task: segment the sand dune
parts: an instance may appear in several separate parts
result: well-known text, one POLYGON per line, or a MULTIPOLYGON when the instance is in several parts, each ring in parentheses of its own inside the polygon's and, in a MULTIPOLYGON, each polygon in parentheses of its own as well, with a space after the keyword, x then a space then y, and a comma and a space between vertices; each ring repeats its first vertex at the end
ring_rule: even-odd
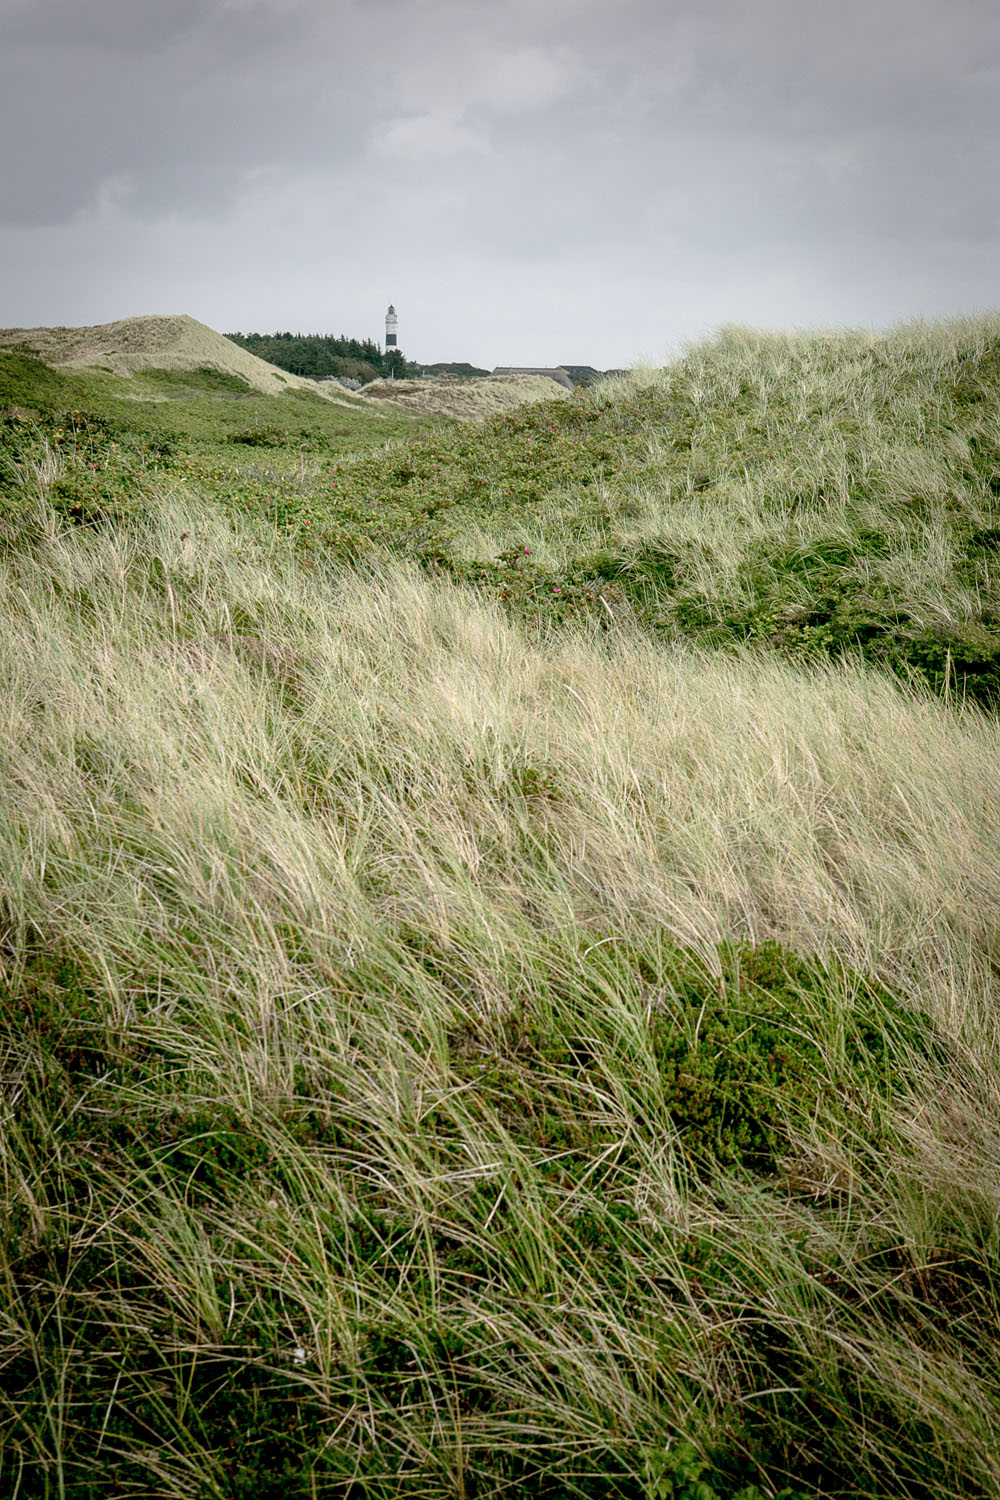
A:
MULTIPOLYGON (((207 326, 186 315, 154 315, 83 327, 0 328, 0 348, 18 348, 52 366, 106 369, 126 378, 144 369, 188 370, 205 367, 243 378, 252 387, 269 395, 295 388, 308 388, 334 403, 355 407, 358 401, 336 383, 311 380, 288 373, 246 351, 207 326)), ((455 381, 376 381, 358 394, 375 408, 388 403, 420 415, 452 416, 465 420, 481 420, 528 402, 567 398, 568 391, 544 376, 518 375, 455 381)))
POLYGON ((271 395, 293 388, 307 388, 342 404, 354 405, 343 390, 290 374, 247 352, 210 328, 187 315, 151 315, 86 327, 47 327, 0 330, 0 348, 19 348, 50 365, 107 369, 125 377, 148 368, 175 370, 210 368, 243 378, 251 387, 271 395))
POLYGON ((548 377, 531 375, 514 375, 451 381, 412 380, 372 382, 358 393, 366 400, 388 401, 423 415, 449 415, 465 420, 479 420, 508 411, 522 404, 553 399, 568 399, 571 393, 548 377))

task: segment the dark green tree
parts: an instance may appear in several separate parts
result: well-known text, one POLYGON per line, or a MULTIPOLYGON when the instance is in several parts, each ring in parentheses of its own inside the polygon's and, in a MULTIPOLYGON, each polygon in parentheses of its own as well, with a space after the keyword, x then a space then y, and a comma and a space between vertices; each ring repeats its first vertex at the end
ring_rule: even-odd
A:
POLYGON ((340 336, 284 332, 270 334, 233 332, 225 335, 234 343, 274 365, 296 375, 319 380, 333 376, 340 377, 349 376, 366 381, 381 377, 407 378, 413 373, 401 350, 384 351, 373 341, 340 336))

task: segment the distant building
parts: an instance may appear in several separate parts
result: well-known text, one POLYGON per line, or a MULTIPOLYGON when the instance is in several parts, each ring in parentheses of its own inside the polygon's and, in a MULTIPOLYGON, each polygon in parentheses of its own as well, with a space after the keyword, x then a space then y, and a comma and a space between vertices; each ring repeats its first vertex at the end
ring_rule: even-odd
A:
POLYGON ((576 382, 587 382, 601 374, 596 368, 588 365, 579 365, 562 363, 559 367, 576 382))
POLYGON ((539 375, 548 377, 570 391, 574 390, 574 384, 566 370, 560 367, 497 367, 492 371, 493 376, 516 375, 539 375))
POLYGON ((390 304, 387 311, 385 322, 385 344, 386 352, 397 349, 398 345, 397 338, 397 330, 398 320, 394 306, 390 304))

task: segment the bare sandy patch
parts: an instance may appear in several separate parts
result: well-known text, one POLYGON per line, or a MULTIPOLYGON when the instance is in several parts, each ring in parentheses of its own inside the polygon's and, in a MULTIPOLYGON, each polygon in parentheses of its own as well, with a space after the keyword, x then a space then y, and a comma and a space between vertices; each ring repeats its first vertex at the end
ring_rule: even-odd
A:
POLYGON ((126 378, 146 369, 175 370, 212 369, 244 379, 253 388, 269 395, 292 389, 308 389, 339 405, 356 406, 343 390, 285 372, 249 353, 207 326, 186 315, 152 315, 85 327, 12 328, 0 330, 0 348, 17 348, 53 366, 105 369, 126 378))
MULTIPOLYGON (((353 396, 336 383, 314 381, 282 370, 250 353, 188 315, 149 315, 100 325, 0 329, 0 349, 18 349, 54 367, 103 369, 128 378, 142 370, 190 370, 208 368, 242 378, 254 389, 272 395, 293 389, 309 389, 332 403, 356 408, 360 399, 381 416, 387 405, 422 416, 448 416, 477 422, 530 402, 567 398, 570 393, 548 377, 530 375, 498 376, 458 381, 375 381, 353 396)), ((138 400, 165 399, 143 394, 138 400)))
POLYGON ((522 404, 557 399, 569 399, 570 392, 546 376, 519 375, 491 377, 458 381, 375 381, 364 387, 358 394, 367 400, 388 401, 422 415, 452 416, 464 420, 478 421, 510 410, 522 404))

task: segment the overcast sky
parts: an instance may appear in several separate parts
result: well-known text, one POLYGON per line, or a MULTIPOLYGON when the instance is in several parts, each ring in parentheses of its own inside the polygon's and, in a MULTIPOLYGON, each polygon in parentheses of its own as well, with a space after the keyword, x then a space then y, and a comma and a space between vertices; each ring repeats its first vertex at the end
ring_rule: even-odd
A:
POLYGON ((220 331, 319 331, 382 339, 388 301, 398 308, 400 345, 412 359, 494 363, 593 363, 601 368, 667 358, 686 341, 730 321, 769 327, 875 325, 1000 307, 1000 0, 440 0, 0 0, 0 326, 95 323, 138 314, 187 312, 220 331))

